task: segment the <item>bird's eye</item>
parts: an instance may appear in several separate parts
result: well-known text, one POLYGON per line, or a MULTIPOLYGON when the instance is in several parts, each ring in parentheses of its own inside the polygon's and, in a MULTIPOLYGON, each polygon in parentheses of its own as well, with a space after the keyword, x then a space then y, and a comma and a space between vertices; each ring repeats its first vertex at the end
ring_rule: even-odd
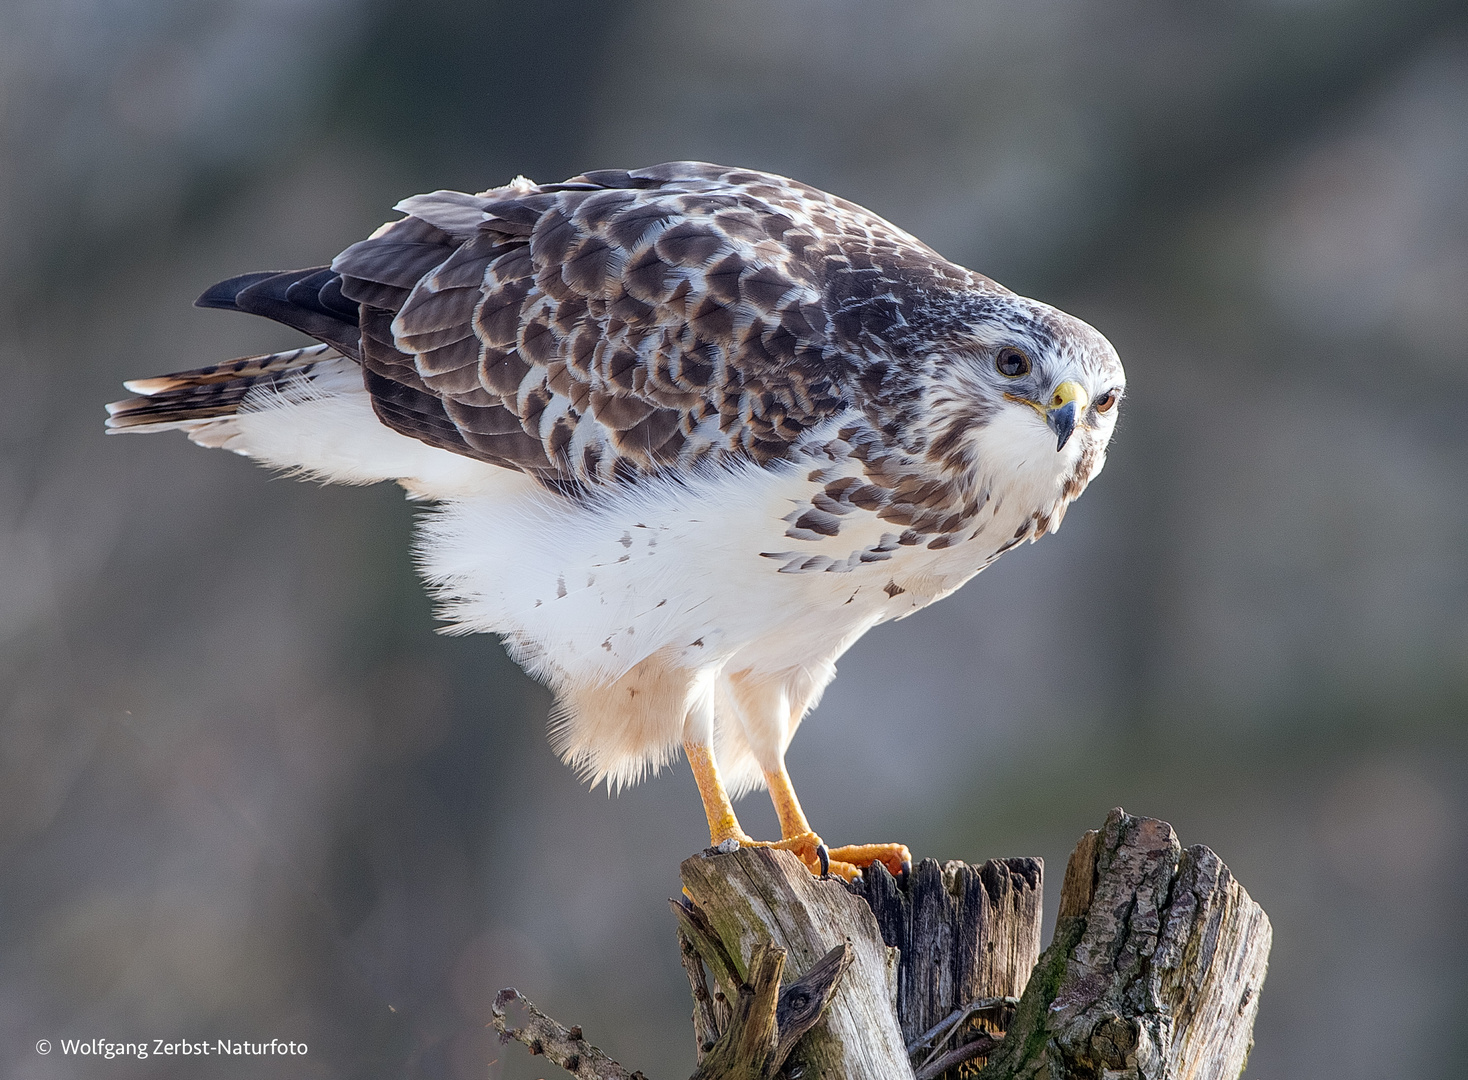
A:
POLYGON ((1031 370, 1031 363, 1028 357, 1018 349, 1011 347, 1007 347, 1000 350, 996 358, 996 368, 999 373, 1009 378, 1015 378, 1028 374, 1031 370))
POLYGON ((1098 413, 1105 413, 1110 411, 1117 403, 1119 399, 1119 392, 1113 389, 1108 391, 1100 398, 1096 401, 1095 406, 1098 413))

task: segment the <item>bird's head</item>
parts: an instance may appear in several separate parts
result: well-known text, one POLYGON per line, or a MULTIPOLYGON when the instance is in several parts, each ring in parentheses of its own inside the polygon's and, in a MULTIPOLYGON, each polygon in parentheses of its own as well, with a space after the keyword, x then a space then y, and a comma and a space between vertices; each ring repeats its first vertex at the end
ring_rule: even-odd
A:
POLYGON ((1114 347, 1090 325, 1043 303, 1011 294, 991 295, 967 312, 961 330, 951 331, 940 352, 924 406, 929 418, 927 454, 951 466, 978 464, 987 471, 1017 470, 1063 483, 1071 497, 1101 469, 1125 389, 1125 374, 1114 347))

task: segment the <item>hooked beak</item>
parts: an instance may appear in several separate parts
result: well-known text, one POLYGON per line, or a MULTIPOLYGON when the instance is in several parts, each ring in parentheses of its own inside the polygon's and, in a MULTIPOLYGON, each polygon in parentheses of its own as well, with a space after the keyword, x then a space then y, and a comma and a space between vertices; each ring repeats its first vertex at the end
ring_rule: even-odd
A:
POLYGON ((1075 428, 1078 417, 1090 403, 1085 390, 1076 381, 1067 381, 1057 387, 1045 411, 1047 423, 1057 436, 1057 452, 1067 444, 1075 428))
POLYGON ((1088 394, 1080 384, 1068 379, 1057 387, 1047 402, 1043 404, 1030 399, 1007 394, 1007 398, 1029 405, 1040 414, 1057 437, 1057 452, 1063 449, 1070 439, 1080 417, 1089 404, 1088 394))

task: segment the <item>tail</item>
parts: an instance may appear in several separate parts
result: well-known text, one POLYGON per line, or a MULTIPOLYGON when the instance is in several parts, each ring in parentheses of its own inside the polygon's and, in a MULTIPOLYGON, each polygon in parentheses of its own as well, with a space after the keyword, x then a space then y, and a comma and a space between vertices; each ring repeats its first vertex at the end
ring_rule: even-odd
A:
POLYGON ((108 404, 107 434, 184 430, 193 442, 212 447, 227 447, 237 431, 235 417, 253 401, 276 401, 281 396, 310 396, 313 383, 324 377, 356 371, 357 366, 331 345, 320 344, 288 351, 249 357, 197 369, 123 383, 137 396, 108 404))
POLYGON ((359 324, 360 305, 342 295, 341 276, 327 267, 315 267, 289 272, 261 272, 242 275, 216 283, 195 301, 195 306, 258 315, 289 326, 330 345, 355 360, 361 361, 361 332, 359 324))
POLYGON ((328 268, 240 275, 213 286, 196 301, 196 305, 264 316, 315 337, 320 344, 284 352, 252 356, 190 371, 125 382, 136 396, 107 405, 109 434, 182 430, 197 444, 230 450, 287 473, 328 482, 363 484, 395 479, 416 498, 448 498, 514 482, 528 482, 525 476, 396 431, 378 417, 364 380, 358 304, 343 297, 340 276, 328 268))
POLYGON ((280 394, 310 396, 312 384, 326 375, 347 375, 360 382, 360 336, 357 304, 341 295, 341 277, 325 266, 295 271, 251 273, 218 282, 197 299, 196 306, 260 315, 288 325, 318 339, 322 344, 289 351, 248 357, 198 369, 123 383, 136 397, 108 404, 107 433, 185 430, 193 442, 212 447, 229 447, 238 430, 232 419, 252 403, 278 399, 280 394))

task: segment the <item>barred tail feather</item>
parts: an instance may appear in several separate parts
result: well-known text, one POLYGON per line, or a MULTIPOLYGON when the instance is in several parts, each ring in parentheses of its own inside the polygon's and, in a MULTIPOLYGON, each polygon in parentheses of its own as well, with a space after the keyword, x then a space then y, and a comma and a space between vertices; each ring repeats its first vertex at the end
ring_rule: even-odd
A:
POLYGON ((194 370, 127 382, 137 396, 108 405, 108 434, 184 431, 196 445, 226 449, 292 475, 333 483, 368 484, 389 480, 398 482, 415 498, 434 499, 535 484, 527 475, 446 451, 396 432, 379 421, 363 381, 362 367, 331 345, 321 344, 285 352, 254 356, 194 370))
POLYGON ((106 427, 109 434, 183 429, 193 431, 204 425, 232 417, 242 408, 251 393, 265 393, 302 380, 311 381, 314 372, 327 367, 335 369, 347 361, 329 345, 321 344, 282 352, 253 356, 183 372, 125 382, 124 386, 138 396, 108 404, 106 427))

